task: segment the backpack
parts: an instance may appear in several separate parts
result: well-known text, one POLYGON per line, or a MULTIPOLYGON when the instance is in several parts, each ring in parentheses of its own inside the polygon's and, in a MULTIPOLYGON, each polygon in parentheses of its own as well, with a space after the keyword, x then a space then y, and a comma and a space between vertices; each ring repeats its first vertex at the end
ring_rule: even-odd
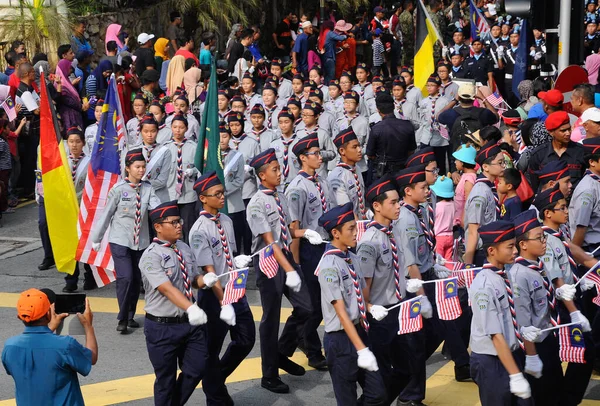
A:
POLYGON ((474 107, 467 109, 460 107, 455 107, 454 109, 459 115, 452 126, 450 133, 450 140, 452 145, 457 146, 468 141, 464 134, 472 133, 482 128, 479 118, 481 113, 484 109, 478 107, 474 107))

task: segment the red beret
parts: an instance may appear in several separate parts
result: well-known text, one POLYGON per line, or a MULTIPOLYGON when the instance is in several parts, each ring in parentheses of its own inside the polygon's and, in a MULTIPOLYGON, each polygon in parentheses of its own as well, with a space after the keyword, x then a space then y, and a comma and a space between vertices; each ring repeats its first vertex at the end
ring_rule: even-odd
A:
POLYGON ((550 114, 546 119, 545 124, 546 128, 549 132, 557 129, 565 124, 569 124, 570 120, 567 112, 563 111, 559 111, 550 114))

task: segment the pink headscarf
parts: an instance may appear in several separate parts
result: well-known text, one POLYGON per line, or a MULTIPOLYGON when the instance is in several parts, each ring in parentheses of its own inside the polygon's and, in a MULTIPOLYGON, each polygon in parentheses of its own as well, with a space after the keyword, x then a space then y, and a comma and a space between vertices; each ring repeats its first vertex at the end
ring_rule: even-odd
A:
POLYGON ((80 100, 80 97, 78 93, 71 83, 69 77, 70 70, 72 66, 72 62, 66 59, 61 59, 58 63, 57 69, 56 70, 56 74, 60 77, 63 91, 65 91, 74 97, 78 100, 80 100))
POLYGON ((593 85, 598 85, 598 80, 600 65, 600 54, 592 54, 586 58, 585 63, 585 67, 588 73, 589 83, 593 85))
POLYGON ((112 24, 107 27, 105 38, 105 49, 107 54, 108 52, 106 45, 109 41, 114 41, 117 43, 118 49, 122 49, 124 47, 122 42, 121 41, 118 37, 118 35, 122 27, 121 25, 117 24, 112 24))

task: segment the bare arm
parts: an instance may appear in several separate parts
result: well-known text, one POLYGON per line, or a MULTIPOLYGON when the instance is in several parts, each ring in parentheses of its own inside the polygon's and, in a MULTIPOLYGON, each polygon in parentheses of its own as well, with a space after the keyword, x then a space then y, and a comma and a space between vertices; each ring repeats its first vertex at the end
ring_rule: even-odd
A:
POLYGON ((479 224, 475 224, 471 223, 473 224, 468 224, 468 239, 467 244, 465 249, 464 260, 466 264, 472 264, 474 259, 476 249, 479 237, 478 232, 479 224))
POLYGON ((580 247, 583 245, 586 233, 586 229, 588 229, 584 226, 577 226, 575 233, 573 236, 572 240, 572 244, 576 245, 580 247))
POLYGON ((518 367, 514 359, 511 351, 503 335, 501 334, 494 334, 492 337, 492 342, 498 354, 498 357, 509 375, 513 375, 521 372, 518 367))

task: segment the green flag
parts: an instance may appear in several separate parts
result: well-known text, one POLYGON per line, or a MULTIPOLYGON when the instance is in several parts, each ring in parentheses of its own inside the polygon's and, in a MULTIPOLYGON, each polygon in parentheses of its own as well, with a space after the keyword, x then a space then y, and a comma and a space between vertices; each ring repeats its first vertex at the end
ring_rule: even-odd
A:
MULTIPOLYGON (((214 60, 211 65, 211 74, 209 82, 207 96, 205 100, 204 112, 195 159, 195 166, 203 173, 214 170, 221 181, 225 186, 223 167, 224 168, 221 158, 218 107, 218 89, 216 67, 214 60)), ((227 204, 221 211, 227 213, 227 204)))

